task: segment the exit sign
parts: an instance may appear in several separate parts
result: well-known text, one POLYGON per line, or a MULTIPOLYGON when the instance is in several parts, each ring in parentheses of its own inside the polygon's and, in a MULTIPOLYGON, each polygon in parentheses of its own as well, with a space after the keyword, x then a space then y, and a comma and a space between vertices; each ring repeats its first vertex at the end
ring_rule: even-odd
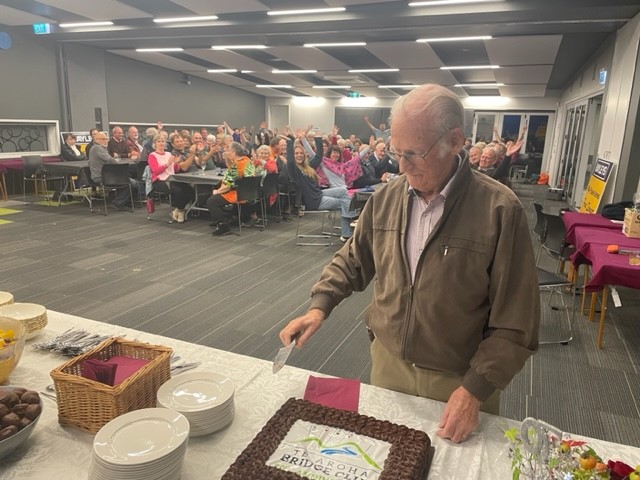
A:
POLYGON ((46 23, 40 23, 38 24, 33 24, 33 26, 34 34, 38 35, 45 34, 50 34, 50 24, 46 23))

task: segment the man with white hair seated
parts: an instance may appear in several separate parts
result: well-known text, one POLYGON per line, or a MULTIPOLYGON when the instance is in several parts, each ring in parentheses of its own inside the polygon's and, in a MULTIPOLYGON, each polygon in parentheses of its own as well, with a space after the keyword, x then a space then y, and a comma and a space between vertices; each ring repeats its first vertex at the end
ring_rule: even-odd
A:
POLYGON ((477 146, 473 146, 469 151, 469 162, 472 169, 477 170, 479 165, 482 153, 482 149, 477 146))
POLYGON ((494 167, 497 157, 497 153, 493 147, 486 147, 482 152, 482 153, 478 167, 478 171, 487 175, 492 176, 495 171, 495 167, 494 167))

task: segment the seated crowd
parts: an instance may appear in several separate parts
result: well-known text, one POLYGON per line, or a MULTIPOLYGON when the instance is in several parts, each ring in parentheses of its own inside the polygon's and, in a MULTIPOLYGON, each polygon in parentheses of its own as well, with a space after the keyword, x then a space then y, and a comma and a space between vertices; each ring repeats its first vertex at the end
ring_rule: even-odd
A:
MULTIPOLYGON (((113 127, 110 140, 105 132, 91 129, 91 140, 82 153, 75 145, 75 135, 65 135, 61 156, 64 161, 88 159, 92 182, 101 183, 101 171, 104 164, 128 159, 132 186, 138 187, 143 178, 149 178, 153 193, 170 194, 173 220, 182 224, 189 204, 196 203, 208 210, 215 235, 224 235, 230 232, 230 211, 228 206, 237 204, 236 181, 241 177, 277 174, 281 191, 288 192, 292 181, 299 191, 302 204, 308 210, 328 209, 341 211, 341 240, 346 241, 352 234, 352 221, 357 212, 351 211, 351 191, 388 181, 400 173, 398 163, 388 151, 390 132, 383 123, 377 129, 365 115, 364 120, 373 133, 366 144, 354 135, 342 138, 336 126, 329 135, 323 135, 311 127, 294 130, 287 126, 280 132, 268 128, 266 122, 262 122, 257 132, 247 131, 244 127, 233 129, 225 122, 211 135, 206 128, 193 132, 182 130, 169 134, 161 125, 146 129, 143 139, 135 126, 128 127, 126 138, 122 126, 113 127), (221 181, 206 196, 199 196, 189 183, 170 180, 173 174, 199 170, 225 170, 221 181)), ((506 183, 510 167, 520 150, 525 132, 516 140, 505 143, 495 133, 493 141, 488 144, 480 142, 474 145, 468 140, 461 154, 469 159, 472 168, 506 183)), ((126 210, 129 199, 128 186, 117 189, 112 205, 119 210, 126 210)), ((242 221, 252 227, 258 220, 258 207, 247 205, 242 207, 242 221)), ((290 197, 284 196, 283 216, 289 222, 293 204, 290 197)), ((273 207, 275 196, 268 201, 273 207)))

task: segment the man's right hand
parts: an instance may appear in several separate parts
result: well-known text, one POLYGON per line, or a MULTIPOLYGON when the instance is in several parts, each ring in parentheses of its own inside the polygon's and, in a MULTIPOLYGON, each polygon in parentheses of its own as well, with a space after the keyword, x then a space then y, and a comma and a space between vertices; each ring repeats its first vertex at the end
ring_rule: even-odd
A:
POLYGON ((311 309, 305 314, 289 322, 289 324, 280 332, 279 337, 284 345, 287 346, 291 343, 292 339, 297 336, 296 348, 302 348, 306 342, 320 327, 325 317, 325 315, 323 311, 319 309, 311 309))

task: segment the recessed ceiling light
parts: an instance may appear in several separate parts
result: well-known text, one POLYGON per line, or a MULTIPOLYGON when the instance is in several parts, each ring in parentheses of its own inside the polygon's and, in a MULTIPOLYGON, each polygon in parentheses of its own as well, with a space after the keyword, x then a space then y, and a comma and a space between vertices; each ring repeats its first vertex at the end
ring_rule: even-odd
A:
POLYGON ((271 85, 265 84, 257 84, 256 87, 259 88, 293 88, 292 85, 281 85, 275 84, 271 85))
POLYGON ((320 89, 349 89, 352 87, 349 85, 316 85, 311 88, 320 89))
POLYGON ((352 69, 347 71, 350 73, 367 73, 386 72, 397 72, 400 70, 397 68, 382 68, 374 69, 376 68, 372 69, 352 69))
POLYGON ((268 10, 267 15, 273 16, 278 15, 293 15, 306 14, 327 13, 342 12, 347 9, 344 7, 335 7, 333 8, 328 8, 306 9, 291 10, 269 11, 268 10))
POLYGON ((504 83, 470 83, 466 84, 457 84, 453 85, 456 87, 467 88, 492 88, 504 86, 504 83))
POLYGON ((366 42, 340 42, 336 43, 307 43, 302 46, 307 48, 320 47, 337 47, 360 46, 366 46, 366 42))
POLYGON ((212 15, 210 16, 200 16, 180 17, 176 17, 158 18, 152 19, 156 23, 179 23, 198 22, 214 20, 218 20, 218 16, 212 15))
POLYGON ((207 69, 207 72, 210 73, 235 73, 238 71, 235 69, 226 69, 220 68, 222 69, 207 69))
POLYGON ((275 69, 271 71, 274 74, 302 74, 313 73, 317 73, 317 70, 283 70, 275 69))
POLYGON ((241 70, 241 73, 247 74, 248 73, 254 73, 254 71, 252 70, 241 70))
POLYGON ((446 66, 440 67, 440 69, 445 70, 454 70, 475 69, 497 69, 501 67, 498 65, 471 65, 469 66, 446 66))
POLYGON ((185 49, 178 47, 173 47, 169 48, 140 48, 136 49, 136 52, 143 52, 147 53, 148 52, 181 52, 185 49))
POLYGON ((417 85, 397 84, 399 85, 379 85, 378 88, 395 89, 411 89, 416 88, 419 86, 417 85))
POLYGON ((269 48, 265 45, 230 45, 228 46, 212 46, 211 49, 214 50, 230 50, 251 49, 264 49, 269 48))
POLYGON ((430 1, 422 1, 410 2, 408 5, 412 7, 430 6, 451 5, 457 4, 478 3, 491 1, 495 0, 432 0, 430 1))
POLYGON ((492 39, 492 36, 469 36, 465 37, 449 37, 431 38, 417 39, 416 42, 419 43, 424 43, 447 42, 464 41, 485 40, 492 39))
POLYGON ((114 25, 113 21, 97 21, 95 22, 86 22, 68 23, 64 23, 57 25, 61 28, 68 28, 85 27, 108 26, 114 25))

